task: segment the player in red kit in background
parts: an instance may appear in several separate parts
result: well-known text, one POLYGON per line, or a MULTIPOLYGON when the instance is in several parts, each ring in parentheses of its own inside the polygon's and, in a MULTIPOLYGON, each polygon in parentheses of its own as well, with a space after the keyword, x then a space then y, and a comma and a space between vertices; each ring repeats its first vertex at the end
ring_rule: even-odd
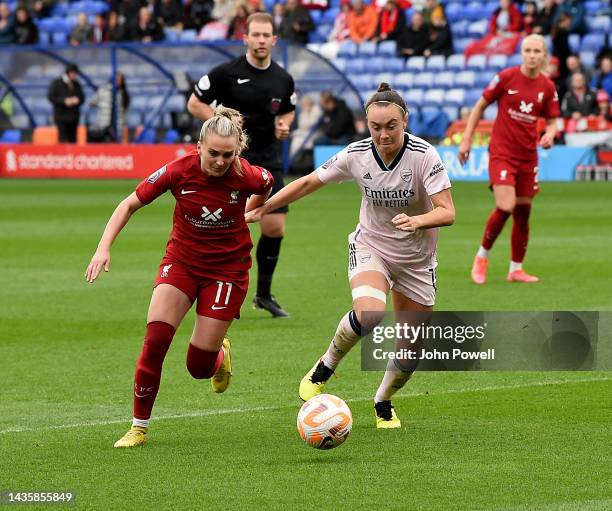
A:
POLYGON ((111 216, 85 275, 88 282, 94 282, 102 270, 109 271, 111 244, 132 215, 139 209, 169 190, 176 199, 172 231, 157 276, 148 313, 145 340, 136 368, 134 390, 134 416, 131 429, 115 443, 115 447, 134 447, 145 443, 152 409, 159 388, 163 361, 178 327, 191 306, 196 302, 196 320, 187 353, 187 369, 195 379, 211 378, 213 390, 219 393, 225 391, 231 379, 230 344, 225 335, 233 319, 239 317, 240 308, 247 294, 252 243, 243 214, 265 203, 273 184, 273 178, 267 170, 251 165, 239 155, 246 146, 246 135, 242 132, 240 114, 232 109, 219 107, 202 128, 196 150, 162 167, 140 183, 134 192, 122 201, 111 216))
POLYGON ((490 250, 509 217, 514 217, 511 239, 512 255, 507 281, 512 282, 538 282, 538 278, 525 272, 522 267, 527 247, 529 232, 529 219, 532 200, 539 190, 537 175, 538 168, 537 147, 550 148, 553 144, 556 133, 556 119, 560 114, 558 96, 553 82, 542 73, 548 59, 546 43, 541 35, 529 35, 522 42, 521 52, 523 61, 520 66, 507 69, 496 75, 472 110, 459 149, 459 160, 463 165, 468 160, 475 128, 487 106, 494 101, 498 101, 498 113, 494 125, 489 150, 489 177, 495 200, 495 208, 488 220, 480 247, 474 261, 471 276, 476 284, 485 284, 490 250), (545 132, 540 138, 536 128, 538 117, 545 117, 547 121, 545 132))

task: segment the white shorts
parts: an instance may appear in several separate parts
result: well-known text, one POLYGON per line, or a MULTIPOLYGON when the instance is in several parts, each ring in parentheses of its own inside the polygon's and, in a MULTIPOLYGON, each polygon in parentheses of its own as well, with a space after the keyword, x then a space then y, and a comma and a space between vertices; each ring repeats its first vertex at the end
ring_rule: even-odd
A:
POLYGON ((348 275, 349 281, 356 275, 365 271, 377 271, 383 274, 393 290, 425 306, 431 306, 435 305, 436 289, 436 270, 435 266, 423 269, 412 269, 400 264, 391 262, 383 258, 366 245, 355 239, 355 232, 349 236, 349 254, 348 275))

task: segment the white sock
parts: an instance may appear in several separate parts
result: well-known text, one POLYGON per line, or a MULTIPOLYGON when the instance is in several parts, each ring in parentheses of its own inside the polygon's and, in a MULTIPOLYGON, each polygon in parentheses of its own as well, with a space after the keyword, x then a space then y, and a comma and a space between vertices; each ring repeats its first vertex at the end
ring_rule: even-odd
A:
POLYGON ((132 425, 133 426, 145 427, 146 429, 149 425, 149 419, 144 420, 142 419, 133 418, 132 425))
POLYGON ((342 359, 360 339, 360 336, 356 334, 351 325, 349 318, 351 311, 349 313, 345 314, 340 321, 336 332, 326 352, 322 358, 325 365, 334 371, 342 359))
POLYGON ((378 403, 382 401, 389 401, 394 394, 400 389, 404 387, 404 386, 411 377, 414 372, 406 372, 388 368, 385 373, 382 381, 375 395, 375 403, 378 403))
POLYGON ((487 258, 488 260, 489 256, 490 250, 483 248, 485 247, 480 246, 477 253, 477 256, 487 258))
POLYGON ((517 262, 511 261, 510 263, 510 267, 509 272, 511 273, 518 270, 522 269, 522 262, 517 262))

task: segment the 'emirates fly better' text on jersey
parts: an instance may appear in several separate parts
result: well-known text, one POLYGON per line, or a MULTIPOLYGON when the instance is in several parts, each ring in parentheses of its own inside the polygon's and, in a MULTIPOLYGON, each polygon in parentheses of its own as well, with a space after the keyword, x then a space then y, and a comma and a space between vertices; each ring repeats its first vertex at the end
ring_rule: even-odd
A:
POLYGON ((489 150, 491 156, 513 160, 517 159, 527 161, 537 160, 537 146, 538 142, 537 123, 538 117, 553 118, 560 116, 558 96, 553 82, 543 74, 539 74, 537 78, 528 78, 520 71, 520 67, 514 67, 503 70, 495 76, 483 93, 484 99, 489 103, 498 101, 498 113, 494 125, 489 150))
POLYGON ((142 181, 136 188, 136 193, 141 203, 148 204, 169 189, 176 200, 173 221, 173 226, 166 250, 166 255, 183 263, 197 276, 218 275, 248 270, 251 265, 250 251, 253 245, 244 217, 246 202, 250 194, 263 195, 272 187, 273 178, 267 170, 250 164, 241 158, 243 176, 239 175, 232 166, 222 177, 209 176, 201 169, 199 156, 195 150, 169 163, 142 181))
POLYGON ((384 259, 416 269, 436 267, 435 255, 439 228, 420 229, 413 233, 398 230, 390 220, 401 213, 413 216, 424 214, 434 209, 429 197, 451 187, 447 172, 435 148, 422 139, 405 133, 403 147, 393 161, 387 166, 376 150, 371 138, 352 143, 316 170, 319 179, 323 182, 339 182, 354 179, 360 188, 362 197, 359 221, 356 231, 359 240, 370 247, 384 259))

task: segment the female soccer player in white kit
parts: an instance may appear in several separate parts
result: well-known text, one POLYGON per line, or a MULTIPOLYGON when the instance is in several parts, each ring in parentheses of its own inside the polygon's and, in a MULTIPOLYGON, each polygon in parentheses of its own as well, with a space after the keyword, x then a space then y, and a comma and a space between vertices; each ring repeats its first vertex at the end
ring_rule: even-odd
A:
MULTIPOLYGON (((265 202, 263 206, 246 214, 247 222, 257 221, 266 212, 295 201, 315 191, 329 182, 340 182, 351 179, 357 182, 362 195, 359 223, 354 232, 349 235, 349 276, 354 309, 344 315, 326 352, 301 381, 299 390, 300 398, 307 400, 320 393, 346 353, 381 320, 386 308, 387 295, 391 289, 394 311, 432 311, 435 300, 436 286, 435 276, 438 227, 453 224, 455 216, 448 175, 434 147, 425 141, 407 133, 407 107, 401 96, 384 82, 364 106, 371 137, 351 144, 312 173, 293 182, 265 202)), ((400 428, 401 424, 391 404, 391 396, 410 379, 412 371, 402 371, 398 365, 389 365, 375 397, 376 424, 378 428, 400 428)))

